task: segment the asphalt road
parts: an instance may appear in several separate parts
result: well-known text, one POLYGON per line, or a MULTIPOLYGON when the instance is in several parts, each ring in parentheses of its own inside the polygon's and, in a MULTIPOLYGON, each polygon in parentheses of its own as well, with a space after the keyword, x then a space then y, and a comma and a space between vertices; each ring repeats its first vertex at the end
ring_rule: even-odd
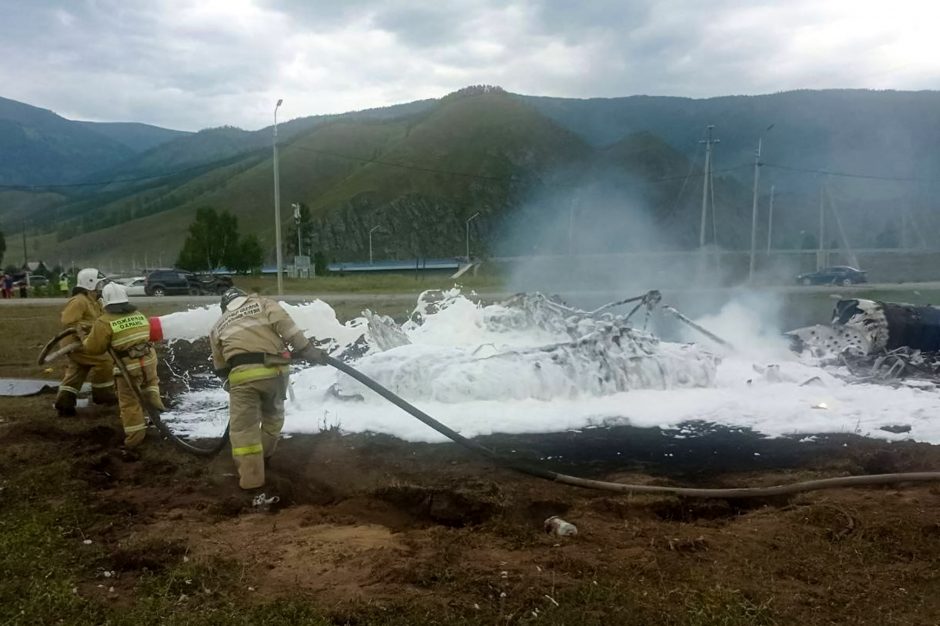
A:
MULTIPOLYGON (((814 286, 791 285, 760 287, 752 290, 757 292, 778 293, 829 293, 847 296, 860 291, 925 291, 940 290, 940 281, 926 282, 894 283, 870 283, 845 287, 832 285, 814 286)), ((363 293, 318 293, 285 295, 276 299, 291 303, 301 303, 319 299, 331 304, 369 304, 378 301, 393 303, 414 303, 420 291, 410 292, 363 293)), ((181 295, 158 297, 132 297, 132 302, 140 304, 182 304, 199 306, 217 303, 219 296, 199 296, 181 295)), ((640 295, 606 291, 571 291, 558 294, 575 300, 582 298, 614 300, 632 295, 640 295)), ((37 305, 62 306, 68 298, 15 298, 11 300, 0 300, 0 306, 37 305)), ((705 293, 740 292, 745 288, 737 287, 673 290, 663 290, 666 295, 705 293)), ((511 292, 475 292, 485 300, 496 300, 510 296, 511 292)))

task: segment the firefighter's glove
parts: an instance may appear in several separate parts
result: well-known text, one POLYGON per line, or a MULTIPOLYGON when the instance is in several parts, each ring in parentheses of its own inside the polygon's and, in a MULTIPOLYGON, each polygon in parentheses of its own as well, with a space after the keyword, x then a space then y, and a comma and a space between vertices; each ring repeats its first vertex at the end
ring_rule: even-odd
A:
POLYGON ((220 379, 222 383, 222 387, 225 391, 229 391, 230 387, 228 377, 231 371, 231 367, 223 367, 225 368, 214 369, 215 375, 220 379))
POLYGON ((316 347, 311 342, 299 353, 301 357, 311 363, 319 365, 328 365, 329 354, 325 351, 316 347))

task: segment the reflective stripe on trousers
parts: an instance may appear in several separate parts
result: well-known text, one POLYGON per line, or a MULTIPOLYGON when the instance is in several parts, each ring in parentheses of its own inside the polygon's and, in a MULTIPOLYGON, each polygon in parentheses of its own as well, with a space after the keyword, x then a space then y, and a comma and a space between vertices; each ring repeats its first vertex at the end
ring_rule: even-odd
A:
POLYGON ((229 374, 228 379, 229 384, 233 386, 253 381, 275 378, 288 373, 290 369, 286 366, 275 366, 255 365, 236 369, 229 374))
MULTIPOLYGON (((264 485, 265 480, 264 457, 270 457, 275 451, 284 419, 284 391, 287 380, 287 375, 250 381, 230 387, 230 439, 232 447, 232 455, 239 474, 239 485, 244 489, 254 489, 264 485)), ((274 368, 260 368, 269 372, 274 368)))
POLYGON ((236 447, 232 449, 233 456, 244 456, 263 453, 263 445, 259 443, 246 446, 236 447))

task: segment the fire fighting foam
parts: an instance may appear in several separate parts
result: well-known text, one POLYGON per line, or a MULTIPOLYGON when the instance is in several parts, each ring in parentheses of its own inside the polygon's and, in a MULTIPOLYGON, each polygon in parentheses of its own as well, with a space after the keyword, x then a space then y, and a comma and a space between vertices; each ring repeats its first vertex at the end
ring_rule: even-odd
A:
MULTIPOLYGON (((343 325, 330 307, 320 300, 302 305, 283 305, 299 326, 339 357, 466 436, 500 433, 543 433, 610 425, 673 427, 690 420, 704 420, 728 426, 749 427, 768 436, 808 433, 853 433, 887 439, 912 439, 940 444, 940 395, 928 385, 892 387, 846 383, 837 371, 788 352, 776 333, 761 330, 758 317, 734 302, 705 323, 711 328, 734 327, 740 351, 720 352, 708 345, 667 342, 632 327, 619 315, 592 316, 535 294, 521 295, 500 304, 480 305, 456 291, 422 295, 410 319, 400 326, 388 318, 368 313, 343 325), (908 426, 910 431, 899 434, 879 430, 885 426, 908 426)), ((379 432, 414 441, 443 441, 443 437, 330 367, 296 367, 291 379, 296 400, 286 402, 285 433, 312 433, 334 427, 346 432, 379 432)), ((184 393, 166 419, 192 434, 218 435, 228 395, 219 388, 184 393)), ((219 314, 217 305, 161 317, 164 336, 170 341, 203 338, 219 314)))

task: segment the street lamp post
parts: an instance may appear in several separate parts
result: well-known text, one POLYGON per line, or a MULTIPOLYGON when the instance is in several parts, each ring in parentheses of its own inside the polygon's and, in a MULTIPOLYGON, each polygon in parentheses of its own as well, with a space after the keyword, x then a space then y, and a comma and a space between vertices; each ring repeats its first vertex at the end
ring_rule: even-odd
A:
POLYGON ((767 254, 771 254, 772 246, 773 222, 775 186, 772 184, 770 191, 768 218, 767 245, 767 254))
POLYGON ((375 226, 370 229, 368 234, 369 248, 369 262, 371 266, 373 263, 373 233, 381 227, 379 226, 375 226))
POLYGON ((466 228, 466 253, 467 263, 471 263, 470 254, 470 223, 481 215, 477 212, 469 218, 467 219, 465 224, 466 228))
POLYGON ((274 186, 275 222, 277 290, 278 295, 283 295, 283 286, 282 267, 283 263, 282 254, 280 205, 278 158, 277 123, 277 111, 284 100, 278 99, 274 111, 273 144, 273 164, 274 186))

